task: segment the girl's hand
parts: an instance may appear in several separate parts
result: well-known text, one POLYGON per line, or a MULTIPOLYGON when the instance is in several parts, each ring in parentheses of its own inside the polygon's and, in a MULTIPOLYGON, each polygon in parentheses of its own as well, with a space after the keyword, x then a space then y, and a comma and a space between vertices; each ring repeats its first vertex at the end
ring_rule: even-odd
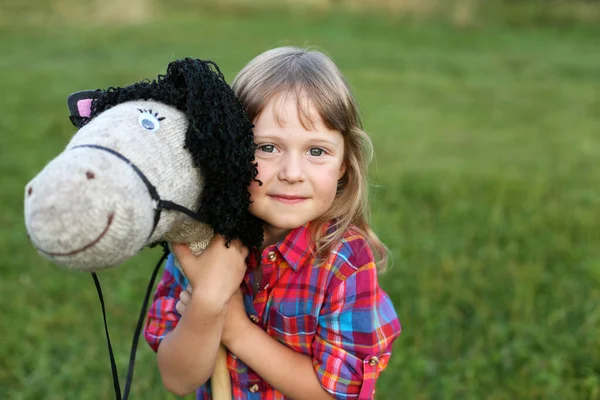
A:
MULTIPOLYGON (((227 307, 227 312, 223 330, 221 342, 226 346, 241 335, 243 335, 250 322, 243 303, 243 294, 239 288, 232 296, 227 307)), ((190 284, 188 287, 180 293, 179 300, 176 304, 176 309, 179 314, 183 315, 192 297, 192 290, 190 284)))
POLYGON ((226 347, 230 348, 233 341, 237 338, 244 335, 248 328, 252 324, 245 310, 243 296, 241 289, 238 288, 232 296, 228 305, 222 334, 221 343, 226 347))
POLYGON ((215 235, 204 252, 197 256, 193 255, 187 244, 172 244, 173 252, 177 259, 190 283, 192 296, 186 305, 190 302, 198 302, 202 303, 201 307, 207 312, 213 314, 219 314, 223 312, 233 294, 239 287, 243 279, 246 269, 245 261, 248 251, 239 240, 232 240, 229 247, 225 247, 226 239, 219 235, 215 235))

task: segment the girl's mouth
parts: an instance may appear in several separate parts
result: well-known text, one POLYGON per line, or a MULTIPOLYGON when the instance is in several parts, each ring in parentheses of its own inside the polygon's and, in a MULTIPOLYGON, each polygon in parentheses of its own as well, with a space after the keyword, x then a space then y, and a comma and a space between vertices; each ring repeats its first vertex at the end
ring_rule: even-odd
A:
POLYGON ((272 198, 277 201, 288 204, 293 204, 301 202, 307 199, 306 197, 297 196, 289 195, 268 195, 272 198))

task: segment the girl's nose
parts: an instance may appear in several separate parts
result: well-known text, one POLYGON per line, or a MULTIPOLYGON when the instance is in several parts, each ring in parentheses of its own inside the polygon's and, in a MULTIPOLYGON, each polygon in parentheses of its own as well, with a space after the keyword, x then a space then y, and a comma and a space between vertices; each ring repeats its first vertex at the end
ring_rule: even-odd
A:
POLYGON ((305 175, 303 170, 302 161, 302 157, 290 154, 285 157, 283 157, 281 165, 279 170, 278 177, 281 180, 286 182, 291 183, 301 182, 305 180, 305 175))

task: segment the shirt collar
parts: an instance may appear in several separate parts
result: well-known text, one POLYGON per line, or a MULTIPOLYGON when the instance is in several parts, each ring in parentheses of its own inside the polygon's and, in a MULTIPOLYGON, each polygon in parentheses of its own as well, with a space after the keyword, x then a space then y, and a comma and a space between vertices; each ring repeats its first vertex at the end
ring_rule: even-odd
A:
POLYGON ((273 247, 277 249, 293 270, 296 271, 312 258, 315 251, 315 247, 312 243, 312 239, 309 230, 310 222, 302 226, 291 230, 284 239, 275 244, 264 249, 263 254, 273 249, 273 247))

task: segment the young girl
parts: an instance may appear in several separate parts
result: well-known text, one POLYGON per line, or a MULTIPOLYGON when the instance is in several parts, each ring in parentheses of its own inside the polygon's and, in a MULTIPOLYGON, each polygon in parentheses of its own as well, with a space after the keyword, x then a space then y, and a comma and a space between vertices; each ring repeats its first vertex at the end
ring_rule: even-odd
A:
POLYGON ((145 330, 145 338, 156 352, 163 384, 172 392, 181 395, 197 390, 197 399, 210 399, 210 383, 206 383, 213 371, 217 350, 221 342, 228 350, 228 363, 234 399, 369 399, 374 397, 376 379, 389 361, 393 341, 400 335, 401 327, 389 298, 378 285, 376 264, 383 268, 386 261, 386 249, 369 227, 367 200, 367 166, 372 150, 369 138, 361 128, 357 105, 341 73, 330 59, 320 52, 287 47, 268 51, 253 59, 236 77, 233 88, 255 125, 256 158, 259 174, 249 189, 252 202, 249 210, 264 222, 264 242, 257 260, 237 240, 227 249, 222 238, 217 236, 200 256, 193 256, 186 245, 174 245, 173 250, 187 278, 178 271, 171 256, 155 294, 145 330))

